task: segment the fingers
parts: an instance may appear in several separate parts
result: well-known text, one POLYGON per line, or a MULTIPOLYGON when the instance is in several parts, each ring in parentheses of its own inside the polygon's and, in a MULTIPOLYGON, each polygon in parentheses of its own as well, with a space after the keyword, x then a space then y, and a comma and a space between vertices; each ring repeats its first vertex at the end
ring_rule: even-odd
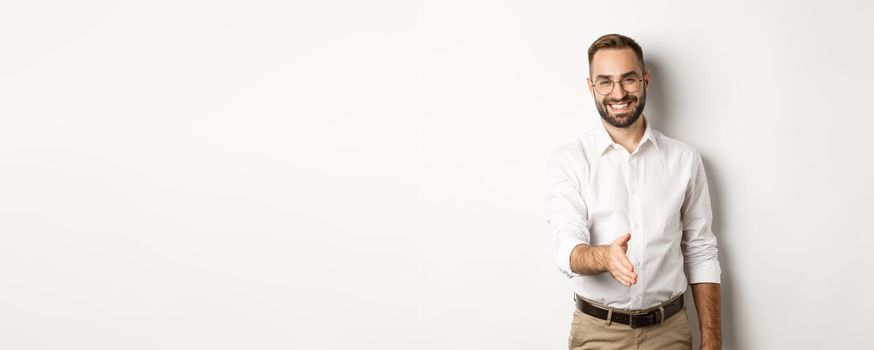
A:
POLYGON ((623 267, 629 272, 634 272, 634 268, 627 256, 623 254, 618 257, 618 260, 622 267, 623 267))
POLYGON ((618 281, 620 283, 628 287, 636 283, 636 277, 634 278, 630 277, 627 275, 622 274, 622 273, 617 272, 613 274, 614 279, 618 281))
POLYGON ((622 278, 621 282, 622 282, 628 286, 630 286, 636 283, 637 275, 633 272, 627 269, 622 268, 624 269, 618 269, 616 270, 616 274, 620 276, 622 278))
POLYGON ((616 281, 621 284, 627 287, 631 286, 630 285, 630 280, 623 276, 622 275, 611 272, 611 274, 616 281))
POLYGON ((626 276, 619 274, 621 275, 615 275, 613 276, 615 280, 616 280, 623 285, 627 287, 631 287, 632 285, 636 284, 636 280, 630 278, 626 276))
POLYGON ((632 265, 627 257, 623 254, 621 255, 613 257, 613 268, 611 271, 611 273, 617 281, 629 287, 636 283, 637 276, 632 265))
POLYGON ((637 276, 634 271, 634 267, 631 263, 626 254, 628 248, 627 243, 630 241, 631 235, 630 231, 618 237, 613 243, 617 248, 611 249, 611 257, 612 267, 610 272, 617 281, 628 287, 636 283, 637 276))

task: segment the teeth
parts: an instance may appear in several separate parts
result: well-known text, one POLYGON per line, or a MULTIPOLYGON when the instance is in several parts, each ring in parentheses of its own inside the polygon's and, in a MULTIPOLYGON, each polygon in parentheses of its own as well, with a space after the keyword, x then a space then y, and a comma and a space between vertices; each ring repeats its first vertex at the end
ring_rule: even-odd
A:
POLYGON ((609 105, 614 109, 623 109, 627 107, 628 106, 627 102, 626 104, 625 104, 618 105, 614 104, 609 105))

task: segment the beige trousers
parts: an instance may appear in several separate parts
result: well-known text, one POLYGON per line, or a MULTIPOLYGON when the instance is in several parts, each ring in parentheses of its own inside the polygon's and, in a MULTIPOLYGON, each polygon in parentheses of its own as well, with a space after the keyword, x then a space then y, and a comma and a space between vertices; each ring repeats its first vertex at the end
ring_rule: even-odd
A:
POLYGON ((680 311, 664 321, 664 323, 633 329, 630 326, 614 322, 608 325, 608 321, 599 319, 576 310, 575 309, 569 338, 569 350, 586 350, 590 349, 607 350, 611 349, 658 350, 687 350, 692 349, 692 338, 685 306, 680 311))

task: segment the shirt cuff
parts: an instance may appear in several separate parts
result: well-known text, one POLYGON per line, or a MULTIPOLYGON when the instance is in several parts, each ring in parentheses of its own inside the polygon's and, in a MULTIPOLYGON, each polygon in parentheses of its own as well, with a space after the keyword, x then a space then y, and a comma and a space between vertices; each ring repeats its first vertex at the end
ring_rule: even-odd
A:
POLYGON ((714 259, 710 260, 707 260, 697 263, 693 266, 687 266, 686 271, 687 279, 689 284, 704 283, 715 283, 719 284, 721 280, 721 268, 718 260, 714 259))
POLYGON ((568 278, 579 277, 583 276, 583 275, 573 272, 570 265, 570 260, 573 249, 580 244, 586 244, 582 239, 566 239, 558 245, 556 255, 556 263, 558 267, 568 278))

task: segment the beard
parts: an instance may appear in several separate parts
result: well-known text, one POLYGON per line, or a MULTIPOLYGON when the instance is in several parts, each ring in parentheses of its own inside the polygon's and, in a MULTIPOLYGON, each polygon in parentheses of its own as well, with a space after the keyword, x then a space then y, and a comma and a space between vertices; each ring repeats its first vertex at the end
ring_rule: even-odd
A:
POLYGON ((646 100, 646 96, 644 92, 639 99, 632 95, 628 95, 622 100, 609 100, 605 98, 601 103, 596 103, 596 107, 602 119, 606 121, 613 126, 619 128, 626 128, 633 124, 638 120, 644 109, 646 100), (621 103, 626 102, 630 103, 635 102, 634 109, 626 113, 610 114, 608 104, 611 103, 621 103))

